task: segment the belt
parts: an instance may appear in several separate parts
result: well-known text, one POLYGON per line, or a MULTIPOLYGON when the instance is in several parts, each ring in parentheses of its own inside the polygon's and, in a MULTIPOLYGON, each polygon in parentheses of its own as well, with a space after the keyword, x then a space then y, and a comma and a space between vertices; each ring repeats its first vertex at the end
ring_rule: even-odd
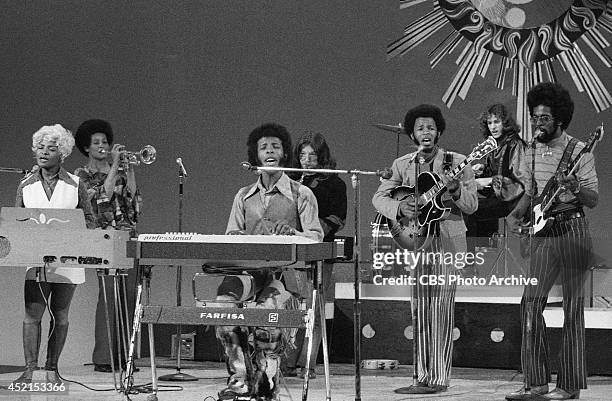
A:
POLYGON ((585 216, 584 212, 580 211, 572 210, 570 211, 562 212, 553 216, 552 217, 558 222, 567 221, 572 219, 576 219, 585 217, 585 216))

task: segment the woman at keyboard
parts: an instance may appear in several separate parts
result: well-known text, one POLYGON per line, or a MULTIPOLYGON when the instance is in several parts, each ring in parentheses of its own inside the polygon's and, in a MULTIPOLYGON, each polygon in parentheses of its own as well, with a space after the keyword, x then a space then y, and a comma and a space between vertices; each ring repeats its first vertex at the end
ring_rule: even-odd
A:
MULTIPOLYGON (((47 348, 47 357, 45 365, 47 383, 58 384, 62 383, 58 373, 58 361, 68 333, 68 315, 71 302, 77 285, 85 282, 85 273, 83 268, 44 268, 29 268, 26 273, 24 288, 25 316, 23 323, 23 343, 26 366, 24 372, 14 383, 31 383, 34 370, 38 370, 38 360, 41 337, 41 319, 48 304, 51 320, 47 348)), ((52 126, 44 126, 34 133, 32 139, 32 149, 37 164, 32 173, 22 180, 17 190, 16 207, 37 208, 83 209, 88 229, 95 227, 90 205, 87 201, 87 191, 83 182, 76 176, 68 172, 62 167, 62 163, 72 152, 75 142, 71 132, 57 124, 52 126)))
MULTIPOLYGON (((239 190, 235 197, 226 230, 228 234, 298 235, 318 241, 323 240, 323 231, 319 222, 316 198, 310 189, 291 179, 281 171, 262 171, 256 182, 239 190)), ((228 385, 218 393, 221 400, 232 400, 238 396, 253 395, 268 400, 277 400, 279 395, 278 381, 280 357, 289 338, 287 334, 277 328, 261 327, 252 328, 255 350, 252 359, 253 372, 247 372, 247 362, 244 355, 252 355, 246 350, 248 333, 236 326, 217 326, 217 336, 223 344, 229 374, 228 385)), ((266 270, 252 271, 254 289, 250 289, 236 276, 227 276, 219 287, 216 299, 226 301, 238 301, 245 298, 244 294, 253 293, 258 307, 274 309, 297 309, 298 297, 303 297, 308 288, 304 275, 290 269, 284 271, 281 278, 277 272, 266 270)), ((266 167, 291 166, 291 139, 285 127, 271 123, 262 125, 251 132, 247 141, 249 164, 266 167)))

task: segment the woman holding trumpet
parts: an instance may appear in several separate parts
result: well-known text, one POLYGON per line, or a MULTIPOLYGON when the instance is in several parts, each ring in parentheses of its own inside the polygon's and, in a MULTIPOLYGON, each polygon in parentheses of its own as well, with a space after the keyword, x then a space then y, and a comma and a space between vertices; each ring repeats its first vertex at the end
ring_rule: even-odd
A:
MULTIPOLYGON (((136 225, 141 205, 141 198, 137 188, 134 170, 131 163, 126 161, 128 156, 123 145, 113 142, 114 137, 111 125, 106 120, 92 119, 84 122, 78 127, 75 137, 77 149, 89 159, 84 167, 77 168, 75 173, 86 185, 89 199, 99 228, 131 231, 131 236, 136 236, 136 225)), ((95 372, 111 372, 121 364, 125 364, 125 354, 114 358, 115 367, 111 363, 109 344, 121 351, 121 341, 116 337, 117 331, 115 318, 115 306, 114 287, 114 282, 109 280, 106 284, 106 297, 108 301, 109 327, 112 341, 108 340, 104 299, 104 288, 101 281, 106 279, 106 275, 99 275, 99 291, 95 324, 95 344, 92 357, 95 372)), ((128 269, 128 274, 120 277, 126 279, 127 301, 127 311, 133 311, 137 269, 128 269)), ((120 285, 120 299, 123 299, 123 290, 120 285)), ((113 355, 117 355, 117 350, 113 349, 113 355)), ((119 312, 125 311, 122 306, 119 312)), ((131 327, 129 321, 127 327, 131 327)))

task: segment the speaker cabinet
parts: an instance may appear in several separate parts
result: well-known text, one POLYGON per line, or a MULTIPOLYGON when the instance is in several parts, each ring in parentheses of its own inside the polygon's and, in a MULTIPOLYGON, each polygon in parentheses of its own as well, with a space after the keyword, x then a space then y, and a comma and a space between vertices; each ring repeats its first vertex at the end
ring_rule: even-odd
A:
MULTIPOLYGON (((453 366, 520 369, 520 346, 521 340, 520 317, 520 305, 516 304, 455 303, 455 326, 453 332, 454 343, 453 366)), ((362 359, 397 359, 402 364, 412 364, 412 333, 410 311, 410 302, 402 301, 386 301, 364 300, 361 304, 361 329, 362 359)), ((331 361, 338 363, 353 363, 353 300, 337 299, 335 305, 333 335, 335 339, 341 338, 346 340, 340 342, 336 341, 331 348, 331 361)))
POLYGON ((521 331, 520 304, 466 303, 456 303, 455 308, 455 339, 453 353, 453 366, 467 367, 520 369, 521 331))

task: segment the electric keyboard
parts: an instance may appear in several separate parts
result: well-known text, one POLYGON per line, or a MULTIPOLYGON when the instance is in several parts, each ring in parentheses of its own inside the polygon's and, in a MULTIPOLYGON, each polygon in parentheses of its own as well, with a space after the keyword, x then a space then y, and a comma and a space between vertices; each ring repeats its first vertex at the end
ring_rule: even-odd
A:
POLYGON ((33 209, 4 207, 0 213, 0 267, 30 267, 45 266, 55 268, 63 267, 128 269, 133 267, 133 259, 126 257, 125 245, 129 238, 129 232, 116 230, 86 229, 83 211, 78 209, 33 209))
POLYGON ((317 242, 301 236, 259 235, 207 235, 192 233, 168 233, 164 234, 140 234, 138 239, 129 241, 127 245, 127 256, 138 259, 141 265, 190 265, 201 266, 205 264, 215 266, 246 268, 278 267, 289 266, 298 262, 309 262, 335 258, 335 249, 333 243, 327 243, 317 242))
POLYGON ((143 305, 141 309, 142 313, 140 323, 155 324, 209 325, 261 326, 270 327, 291 327, 304 328, 309 318, 307 310, 267 309, 254 308, 192 307, 185 306, 143 305))
MULTIPOLYGON (((165 234, 140 234, 138 239, 129 241, 127 245, 127 256, 136 258, 141 265, 192 265, 199 266, 206 265, 244 270, 262 268, 305 267, 311 262, 335 258, 336 254, 334 242, 317 242, 298 236, 250 235, 205 235, 193 233, 167 233, 165 234)), ((238 326, 285 327, 306 328, 310 348, 312 344, 315 314, 313 306, 318 303, 312 302, 310 310, 294 310, 250 308, 214 307, 202 307, 141 305, 142 284, 140 283, 135 313, 134 333, 138 332, 142 323, 149 324, 149 348, 152 364, 152 387, 156 390, 154 333, 151 324, 180 324, 238 326)), ((323 346, 327 348, 324 316, 320 315, 323 346)), ((131 344, 129 353, 128 372, 133 360, 134 348, 131 344)), ((308 379, 305 379, 302 399, 307 400, 308 379)), ((311 263, 315 278, 319 275, 317 263, 311 263)), ((317 300, 318 290, 314 289, 312 299, 317 300)), ((324 357, 326 366, 328 362, 325 353, 324 357)), ((130 380, 129 376, 125 380, 126 384, 130 380)), ((145 274, 144 280, 149 280, 145 274)), ((135 337, 133 333, 132 343, 135 337)))

